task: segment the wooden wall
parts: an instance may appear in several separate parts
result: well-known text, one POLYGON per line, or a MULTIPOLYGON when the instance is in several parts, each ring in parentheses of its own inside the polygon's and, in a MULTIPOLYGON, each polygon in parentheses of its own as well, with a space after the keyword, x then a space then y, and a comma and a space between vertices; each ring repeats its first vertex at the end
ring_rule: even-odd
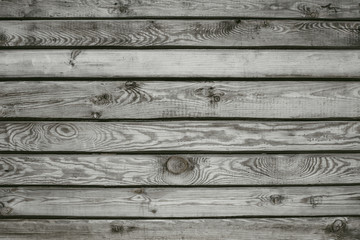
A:
POLYGON ((349 240, 360 239, 360 44, 360 4, 353 0, 246 0, 11 0, 2 0, 0 7, 0 239, 65 239, 88 240, 92 239, 193 240, 243 239, 252 240, 349 240))

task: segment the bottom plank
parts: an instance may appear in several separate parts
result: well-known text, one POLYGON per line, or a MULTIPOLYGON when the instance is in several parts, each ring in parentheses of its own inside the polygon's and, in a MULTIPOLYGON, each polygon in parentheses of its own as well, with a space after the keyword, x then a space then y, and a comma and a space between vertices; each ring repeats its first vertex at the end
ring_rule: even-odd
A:
POLYGON ((317 240, 332 239, 353 240, 360 239, 360 218, 349 218, 340 217, 336 218, 262 218, 240 219, 203 219, 181 220, 64 220, 0 220, 0 239, 6 239, 19 240, 27 239, 31 240, 48 239, 54 240, 59 239, 93 240, 104 239, 130 239, 134 240, 138 239, 147 240, 198 240, 202 239, 211 240, 225 239, 230 240, 234 239, 250 240, 275 239, 288 240, 317 240))
POLYGON ((360 186, 342 186, 340 187, 255 187, 197 188, 74 188, 34 187, 0 188, 0 215, 7 216, 45 216, 99 217, 191 217, 266 216, 327 216, 360 215, 360 186))

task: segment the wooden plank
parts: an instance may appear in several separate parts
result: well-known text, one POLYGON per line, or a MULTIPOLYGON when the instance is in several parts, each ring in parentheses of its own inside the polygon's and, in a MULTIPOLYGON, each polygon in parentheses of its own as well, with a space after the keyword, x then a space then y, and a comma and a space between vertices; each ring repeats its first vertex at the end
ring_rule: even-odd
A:
POLYGON ((282 151, 295 151, 299 150, 314 151, 359 150, 360 144, 360 122, 337 121, 333 122, 269 122, 225 121, 172 121, 170 122, 0 122, 0 151, 64 151, 117 152, 152 151, 282 151))
POLYGON ((159 46, 198 46, 237 47, 260 46, 272 46, 339 47, 360 46, 360 40, 358 32, 360 28, 360 22, 322 21, 268 20, 110 20, 79 20, 75 21, 69 20, 61 20, 57 21, 4 21, 0 23, 0 46, 4 47, 35 46, 65 46, 69 47, 82 46, 105 46, 128 47, 159 46))
POLYGON ((103 49, 81 50, 64 50, 60 49, 54 50, 0 50, 0 77, 12 78, 17 77, 146 77, 329 77, 333 78, 340 77, 360 77, 360 50, 265 50, 223 49, 181 49, 125 50, 103 49))
POLYGON ((94 118, 107 119, 118 119, 187 118, 216 117, 261 118, 298 118, 360 118, 360 82, 354 81, 227 81, 211 81, 207 82, 193 81, 134 81, 6 81, 0 82, 0 117, 7 118, 73 118, 90 119, 94 118))
POLYGON ((44 17, 48 18, 71 17, 99 17, 110 18, 114 17, 118 18, 127 17, 165 17, 172 16, 187 17, 192 16, 196 17, 217 16, 252 17, 304 18, 321 18, 348 19, 360 17, 358 2, 353 0, 318 0, 314 1, 306 0, 300 2, 296 0, 272 0, 268 1, 256 0, 241 1, 237 0, 224 0, 220 1, 210 0, 168 0, 164 1, 144 0, 135 0, 127 1, 117 0, 113 1, 99 0, 38 0, 34 1, 18 0, 0 1, 0 17, 5 18, 40 18, 44 17))
POLYGON ((89 217, 180 217, 257 216, 291 216, 360 215, 360 186, 320 187, 257 187, 195 188, 87 188, 23 187, 0 188, 0 200, 2 204, 1 213, 5 216, 24 216, 89 217))
POLYGON ((180 155, 43 155, 23 155, 1 154, 0 159, 0 185, 90 185, 113 186, 157 185, 259 185, 340 184, 360 184, 360 154, 257 154, 235 155, 212 155, 202 154, 180 155))
POLYGON ((242 239, 251 240, 293 240, 295 235, 297 240, 322 240, 327 239, 360 240, 360 218, 356 217, 340 217, 332 218, 324 217, 320 218, 314 217, 310 218, 252 218, 246 219, 242 218, 230 219, 209 219, 175 220, 68 220, 64 219, 48 220, 0 220, 0 239, 24 240, 22 239, 35 240, 43 239, 56 240, 70 239, 85 240, 112 239, 118 239, 177 240, 183 239, 190 240, 217 240, 221 239, 234 240, 242 239))

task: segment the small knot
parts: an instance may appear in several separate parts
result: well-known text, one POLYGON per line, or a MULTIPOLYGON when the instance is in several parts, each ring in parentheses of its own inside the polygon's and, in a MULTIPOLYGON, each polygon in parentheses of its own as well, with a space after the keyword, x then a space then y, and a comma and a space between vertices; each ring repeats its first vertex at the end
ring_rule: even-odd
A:
POLYGON ((219 102, 220 100, 220 96, 216 95, 213 96, 213 101, 215 102, 219 102))
POLYGON ((181 157, 175 156, 173 156, 169 158, 166 164, 167 170, 172 173, 175 174, 180 174, 186 171, 189 165, 188 161, 185 159, 181 157))
POLYGON ((271 195, 270 197, 270 201, 273 205, 277 205, 281 204, 284 199, 285 198, 281 195, 275 194, 277 195, 271 195))
POLYGON ((4 216, 9 215, 12 211, 13 209, 9 207, 5 207, 5 206, 1 201, 0 203, 0 216, 4 216))
POLYGON ((124 231, 124 227, 121 225, 111 225, 111 231, 115 233, 123 233, 124 231))
POLYGON ((335 232, 340 232, 344 231, 346 227, 346 223, 342 220, 338 219, 334 221, 332 225, 332 231, 335 232))
POLYGON ((144 194, 145 192, 146 191, 142 188, 138 188, 140 189, 136 189, 135 188, 134 193, 139 194, 144 194))
POLYGON ((92 116, 94 119, 99 119, 101 116, 102 115, 98 112, 94 112, 93 111, 92 116))
POLYGON ((137 82, 133 81, 128 81, 126 82, 125 83, 125 89, 130 90, 135 89, 139 87, 139 84, 137 82))
POLYGON ((313 208, 318 207, 316 206, 322 203, 322 196, 311 196, 310 199, 310 204, 311 204, 313 208))

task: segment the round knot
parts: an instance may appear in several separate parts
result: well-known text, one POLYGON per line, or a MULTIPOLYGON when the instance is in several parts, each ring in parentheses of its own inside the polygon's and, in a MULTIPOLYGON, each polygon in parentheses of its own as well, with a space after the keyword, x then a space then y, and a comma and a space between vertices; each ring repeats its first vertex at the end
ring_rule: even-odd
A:
POLYGON ((346 226, 346 224, 343 220, 337 219, 337 221, 336 219, 332 225, 332 228, 333 232, 340 232, 344 230, 345 230, 346 226))
POLYGON ((284 199, 285 198, 281 195, 279 195, 275 194, 277 195, 272 195, 270 196, 270 200, 273 205, 277 205, 281 204, 284 199))
POLYGON ((181 157, 177 156, 173 156, 169 158, 166 164, 167 168, 168 171, 174 174, 180 174, 186 171, 189 165, 187 160, 181 157))

